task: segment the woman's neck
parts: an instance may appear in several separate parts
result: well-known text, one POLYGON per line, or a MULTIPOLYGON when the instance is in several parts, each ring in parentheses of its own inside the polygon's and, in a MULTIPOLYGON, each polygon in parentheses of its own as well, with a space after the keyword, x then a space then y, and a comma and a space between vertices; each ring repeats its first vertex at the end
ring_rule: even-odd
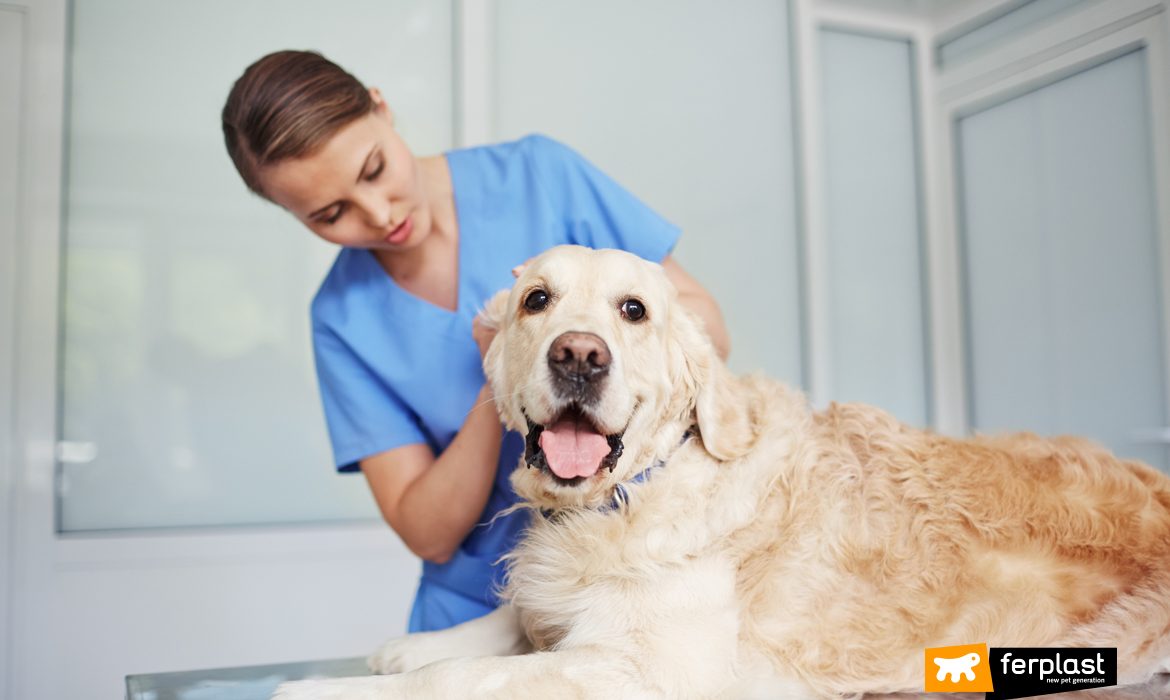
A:
POLYGON ((457 222, 452 184, 446 158, 443 154, 417 158, 419 176, 423 184, 424 192, 431 213, 432 225, 432 233, 444 234, 448 238, 457 237, 457 222))
POLYGON ((430 227, 424 239, 416 247, 401 251, 376 251, 375 256, 386 271, 400 286, 434 304, 452 309, 457 302, 458 248, 459 233, 452 186, 445 156, 438 155, 416 159, 418 174, 430 216, 430 227))

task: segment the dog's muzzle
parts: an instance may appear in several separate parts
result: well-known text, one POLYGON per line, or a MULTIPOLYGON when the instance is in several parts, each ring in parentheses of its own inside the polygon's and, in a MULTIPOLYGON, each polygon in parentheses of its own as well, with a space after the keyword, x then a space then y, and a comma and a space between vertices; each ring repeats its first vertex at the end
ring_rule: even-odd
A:
POLYGON ((606 343, 594 333, 572 331, 561 334, 551 343, 547 357, 553 390, 559 398, 570 400, 582 406, 592 406, 598 402, 612 362, 612 356, 606 343))
POLYGON ((623 451, 622 434, 606 434, 599 429, 591 411, 600 403, 613 358, 605 341, 594 333, 572 331, 561 334, 552 341, 547 354, 552 392, 561 408, 556 415, 549 416, 545 424, 538 424, 525 414, 528 425, 525 455, 526 465, 546 471, 560 486, 577 485, 607 467, 611 473, 623 451))

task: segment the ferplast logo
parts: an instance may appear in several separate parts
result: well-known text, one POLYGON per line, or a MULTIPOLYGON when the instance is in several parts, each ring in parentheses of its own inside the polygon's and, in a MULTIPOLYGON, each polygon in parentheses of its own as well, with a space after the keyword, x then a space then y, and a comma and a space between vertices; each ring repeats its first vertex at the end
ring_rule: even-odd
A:
POLYGON ((989 661, 989 652, 986 644, 970 644, 965 645, 931 648, 925 649, 924 679, 926 692, 989 692, 994 689, 989 661))
POLYGON ((1088 675, 1092 677, 1103 677, 1105 673, 1105 659, 1102 650, 1087 657, 1063 657, 1058 651, 1052 658, 1014 657, 1012 650, 1004 650, 999 656, 1003 674, 1024 675, 1033 675, 1043 682, 1058 674, 1065 675, 1088 675))
POLYGON ((930 692, 986 692, 986 700, 1001 700, 1090 689, 1116 685, 1116 648, 988 648, 986 643, 925 649, 925 691, 930 692))
POLYGON ((997 692, 986 695, 988 700, 1002 700, 1048 694, 1071 692, 1116 685, 1116 648, 991 648, 992 677, 997 692))

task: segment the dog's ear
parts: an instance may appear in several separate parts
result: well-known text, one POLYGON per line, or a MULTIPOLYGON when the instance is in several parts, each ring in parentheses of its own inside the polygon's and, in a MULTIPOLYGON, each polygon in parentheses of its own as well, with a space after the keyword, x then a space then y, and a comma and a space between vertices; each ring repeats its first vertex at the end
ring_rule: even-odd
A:
POLYGON ((711 341, 702 328, 701 320, 676 302, 671 310, 669 337, 673 392, 672 415, 688 415, 693 410, 705 449, 716 459, 727 461, 744 456, 757 439, 750 408, 750 394, 719 358, 711 341))
POLYGON ((503 380, 503 339, 499 335, 505 323, 507 307, 510 290, 501 290, 490 298, 479 315, 479 320, 485 326, 494 330, 497 334, 489 346, 483 360, 483 367, 485 375, 494 392, 497 391, 499 383, 503 380))
POLYGON ((510 409, 511 404, 503 399, 502 388, 506 383, 506 369, 504 360, 505 350, 505 339, 502 334, 506 325, 510 290, 500 290, 490 299, 480 313, 480 320, 486 326, 494 329, 498 333, 488 348, 483 360, 483 369, 487 380, 492 389, 497 409, 505 425, 512 430, 523 430, 524 422, 521 416, 514 415, 510 409))
POLYGON ((506 316, 507 304, 511 289, 503 289, 494 294, 486 303, 484 308, 479 314, 483 323, 489 327, 499 330, 502 326, 506 316))

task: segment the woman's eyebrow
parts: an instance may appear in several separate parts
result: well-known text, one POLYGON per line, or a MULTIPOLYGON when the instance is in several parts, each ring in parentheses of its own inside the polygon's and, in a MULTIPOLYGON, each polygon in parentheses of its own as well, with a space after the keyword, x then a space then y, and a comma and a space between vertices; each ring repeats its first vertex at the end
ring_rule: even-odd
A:
MULTIPOLYGON (((366 171, 369 163, 371 159, 378 150, 378 144, 375 144, 371 149, 364 160, 356 178, 355 183, 360 183, 363 175, 366 171)), ((319 208, 306 215, 306 219, 313 219, 323 214, 330 208, 336 205, 336 200, 319 208)))

